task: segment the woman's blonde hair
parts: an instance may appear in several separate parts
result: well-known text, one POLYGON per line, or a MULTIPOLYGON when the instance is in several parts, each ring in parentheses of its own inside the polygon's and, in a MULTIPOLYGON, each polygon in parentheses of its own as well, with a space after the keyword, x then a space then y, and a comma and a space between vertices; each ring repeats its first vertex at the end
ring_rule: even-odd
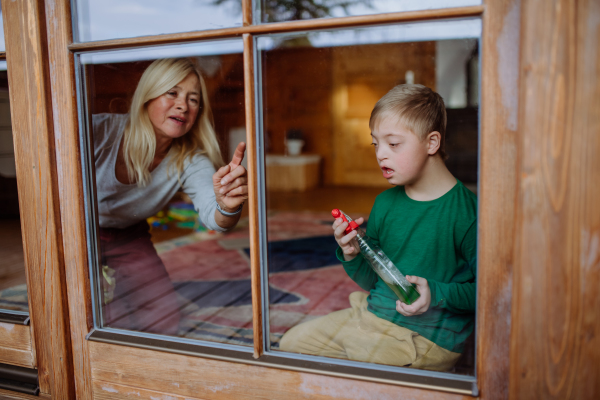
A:
POLYGON ((130 108, 130 117, 124 131, 123 153, 130 182, 137 182, 138 186, 146 186, 151 180, 149 168, 153 161, 156 149, 156 139, 153 127, 147 111, 148 102, 162 95, 182 81, 192 72, 197 75, 202 96, 201 111, 189 132, 182 136, 173 140, 170 151, 172 153, 171 162, 176 169, 179 177, 182 172, 186 159, 191 159, 196 154, 205 154, 217 169, 224 165, 217 140, 213 125, 213 120, 205 84, 198 67, 191 59, 185 58, 177 59, 160 59, 153 62, 144 72, 135 91, 130 108))

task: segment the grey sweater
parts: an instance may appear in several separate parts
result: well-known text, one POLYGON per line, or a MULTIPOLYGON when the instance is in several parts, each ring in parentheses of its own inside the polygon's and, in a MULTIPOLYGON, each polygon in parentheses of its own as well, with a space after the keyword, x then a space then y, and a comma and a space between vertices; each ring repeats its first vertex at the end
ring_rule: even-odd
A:
POLYGON ((151 173, 151 180, 146 187, 140 187, 136 184, 123 184, 116 179, 115 168, 118 150, 129 114, 93 114, 93 128, 97 194, 100 228, 125 228, 154 215, 165 206, 179 189, 190 196, 203 223, 210 229, 218 231, 226 230, 216 224, 214 217, 216 202, 212 179, 215 169, 210 160, 202 155, 196 155, 184 163, 184 168, 179 181, 175 167, 168 168, 172 153, 168 154, 165 158, 151 173))

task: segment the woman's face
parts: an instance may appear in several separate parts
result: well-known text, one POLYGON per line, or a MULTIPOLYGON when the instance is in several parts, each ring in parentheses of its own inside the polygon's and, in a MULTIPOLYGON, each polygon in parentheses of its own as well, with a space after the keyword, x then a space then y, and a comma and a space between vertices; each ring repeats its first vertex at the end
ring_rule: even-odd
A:
POLYGON ((178 138, 186 134, 192 127, 202 107, 202 99, 200 91, 199 79, 196 74, 192 72, 184 79, 164 94, 148 102, 147 109, 149 117, 154 129, 157 139, 173 139, 178 138))

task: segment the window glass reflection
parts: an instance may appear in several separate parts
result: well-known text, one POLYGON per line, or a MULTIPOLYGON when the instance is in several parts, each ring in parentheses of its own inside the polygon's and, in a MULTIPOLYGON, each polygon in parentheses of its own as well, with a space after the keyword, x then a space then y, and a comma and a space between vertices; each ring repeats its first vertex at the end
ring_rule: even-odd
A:
POLYGON ((159 0, 77 0, 75 5, 76 11, 76 26, 74 30, 77 34, 77 40, 81 42, 164 34, 234 27, 242 25, 241 0, 231 0, 225 3, 215 0, 179 0, 176 6, 171 2, 159 0))
POLYGON ((0 61, 0 311, 8 310, 9 312, 28 313, 28 305, 23 246, 19 209, 15 156, 11 124, 10 105, 8 87, 8 81, 5 61, 0 61))
POLYGON ((261 0, 262 22, 277 22, 308 19, 365 15, 385 13, 423 10, 480 5, 482 0, 405 0, 401 1, 395 0, 307 0, 301 1, 279 0, 261 0))
POLYGON ((5 46, 5 42, 3 26, 3 18, 1 10, 0 13, 0 51, 4 52, 6 48, 5 46))
MULTIPOLYGON (((88 64, 84 66, 93 143, 99 228, 100 260, 98 276, 102 309, 102 326, 236 344, 252 345, 252 321, 247 210, 241 205, 247 196, 245 160, 239 165, 245 142, 242 53, 211 54, 209 46, 197 46, 195 57, 88 64), (230 179, 228 183, 221 183, 222 178, 230 179)), ((95 57, 81 58, 87 63, 95 57)))
POLYGON ((474 321, 478 146, 478 39, 481 27, 480 20, 466 20, 264 37, 257 39, 262 63, 263 120, 266 154, 265 159, 269 286, 270 349, 374 363, 468 374, 474 374, 474 321), (342 262, 344 256, 334 236, 332 209, 341 209, 361 224, 370 238, 404 274, 430 280, 430 304, 417 315, 405 315, 398 311, 394 291, 370 268, 365 257, 353 252, 354 262, 342 262), (426 140, 411 131, 424 123, 424 137, 444 129, 431 121, 429 112, 418 112, 411 125, 398 123, 399 115, 409 114, 412 106, 389 108, 371 128, 369 122, 375 103, 398 84, 410 92, 401 101, 436 105, 430 115, 447 116, 446 131, 426 140), (411 183, 419 180, 430 160, 443 178, 428 186, 431 192, 411 192, 422 197, 410 198, 411 183), (431 155, 421 152, 429 140, 439 145, 431 155), (443 145, 448 156, 445 165, 439 150, 443 145), (409 131, 395 132, 410 125, 409 131))

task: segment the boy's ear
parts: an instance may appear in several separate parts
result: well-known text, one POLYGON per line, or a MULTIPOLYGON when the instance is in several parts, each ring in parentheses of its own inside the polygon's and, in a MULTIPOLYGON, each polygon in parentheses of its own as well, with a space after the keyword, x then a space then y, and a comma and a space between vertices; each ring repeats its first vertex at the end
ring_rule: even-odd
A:
POLYGON ((441 135, 438 131, 433 131, 428 134, 426 138, 428 153, 430 155, 435 155, 439 149, 441 144, 441 135))

